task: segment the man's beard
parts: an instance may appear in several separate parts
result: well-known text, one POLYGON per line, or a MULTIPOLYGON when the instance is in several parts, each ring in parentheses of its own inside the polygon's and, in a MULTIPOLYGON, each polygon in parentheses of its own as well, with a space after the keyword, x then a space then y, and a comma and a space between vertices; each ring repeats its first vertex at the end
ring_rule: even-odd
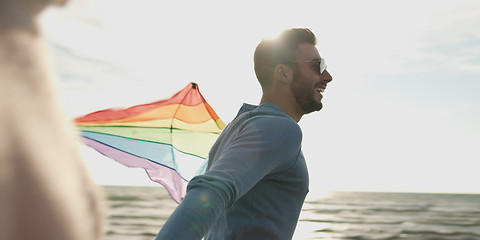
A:
POLYGON ((295 99, 305 114, 311 113, 312 112, 321 110, 323 106, 321 102, 316 100, 314 96, 314 90, 309 86, 305 86, 302 81, 303 79, 301 75, 297 72, 296 70, 294 74, 294 78, 290 86, 291 91, 294 95, 295 99))

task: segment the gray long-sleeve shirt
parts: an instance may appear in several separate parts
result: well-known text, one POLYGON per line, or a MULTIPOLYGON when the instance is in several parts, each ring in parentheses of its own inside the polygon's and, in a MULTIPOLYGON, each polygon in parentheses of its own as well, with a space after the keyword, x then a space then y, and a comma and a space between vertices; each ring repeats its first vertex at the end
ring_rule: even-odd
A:
POLYGON ((208 168, 207 172, 192 179, 188 185, 187 194, 185 198, 166 223, 156 239, 201 239, 204 235, 206 240, 215 239, 291 239, 295 229, 299 214, 308 190, 308 172, 301 149, 302 134, 298 124, 273 103, 266 103, 257 107, 250 105, 244 104, 236 117, 222 133, 210 151, 208 168))

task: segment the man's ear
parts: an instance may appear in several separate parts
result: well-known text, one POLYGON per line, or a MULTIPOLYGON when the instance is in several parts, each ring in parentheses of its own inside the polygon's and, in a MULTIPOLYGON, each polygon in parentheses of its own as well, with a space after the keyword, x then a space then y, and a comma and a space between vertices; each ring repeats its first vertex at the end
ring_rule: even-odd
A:
POLYGON ((277 64, 275 68, 274 69, 273 79, 276 81, 283 83, 289 83, 292 81, 293 77, 293 69, 283 64, 277 64))

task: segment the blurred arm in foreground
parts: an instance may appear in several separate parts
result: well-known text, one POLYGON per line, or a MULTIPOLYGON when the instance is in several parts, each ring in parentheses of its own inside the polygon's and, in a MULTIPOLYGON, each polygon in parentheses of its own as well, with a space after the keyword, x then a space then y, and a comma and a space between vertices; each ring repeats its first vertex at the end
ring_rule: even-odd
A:
POLYGON ((50 3, 63 4, 63 1, 17 0, 0 0, 0 239, 11 240, 9 239, 90 240, 101 239, 103 229, 102 194, 90 178, 77 148, 73 129, 59 107, 53 81, 53 76, 49 71, 49 65, 44 53, 42 40, 36 22, 37 17, 50 3))

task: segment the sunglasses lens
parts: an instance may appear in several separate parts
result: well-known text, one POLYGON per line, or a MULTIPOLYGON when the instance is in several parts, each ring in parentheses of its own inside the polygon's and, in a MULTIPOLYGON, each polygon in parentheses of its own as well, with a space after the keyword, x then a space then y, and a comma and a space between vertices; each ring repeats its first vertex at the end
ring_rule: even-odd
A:
POLYGON ((325 59, 322 58, 320 62, 320 73, 323 74, 327 67, 325 59))

